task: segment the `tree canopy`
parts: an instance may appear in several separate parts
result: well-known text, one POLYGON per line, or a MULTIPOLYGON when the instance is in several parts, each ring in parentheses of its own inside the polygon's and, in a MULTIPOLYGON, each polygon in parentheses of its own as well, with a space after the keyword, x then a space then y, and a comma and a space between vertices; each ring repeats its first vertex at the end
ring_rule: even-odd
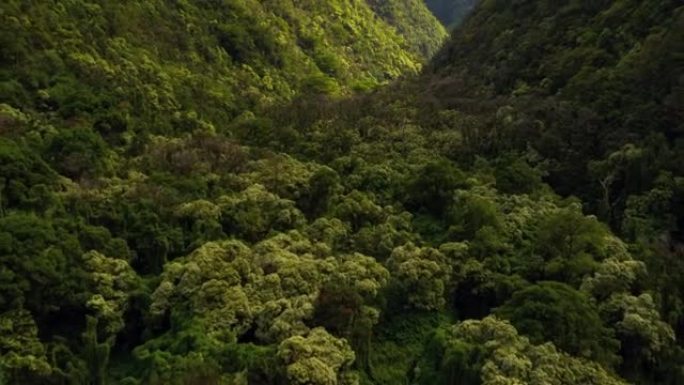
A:
POLYGON ((617 384, 677 385, 684 384, 684 173, 684 114, 684 7, 676 0, 553 1, 319 0, 33 1, 7 0, 0 3, 0 384, 71 385, 386 385, 617 384))

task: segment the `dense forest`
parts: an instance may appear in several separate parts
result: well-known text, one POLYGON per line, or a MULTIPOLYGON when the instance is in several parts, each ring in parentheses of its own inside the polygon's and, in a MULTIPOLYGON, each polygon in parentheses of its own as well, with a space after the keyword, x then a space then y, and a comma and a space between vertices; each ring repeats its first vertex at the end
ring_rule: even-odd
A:
POLYGON ((365 385, 684 384, 684 41, 684 7, 679 0, 430 1, 410 0, 177 0, 120 1, 92 0, 5 0, 0 3, 0 385, 365 385))

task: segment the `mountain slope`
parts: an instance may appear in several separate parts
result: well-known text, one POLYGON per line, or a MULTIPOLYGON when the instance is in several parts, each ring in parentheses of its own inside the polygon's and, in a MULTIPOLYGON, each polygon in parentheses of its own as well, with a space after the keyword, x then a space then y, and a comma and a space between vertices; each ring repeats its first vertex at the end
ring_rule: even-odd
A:
MULTIPOLYGON (((628 243, 633 256, 648 272, 641 283, 650 296, 628 302, 646 304, 668 324, 655 327, 669 336, 655 358, 646 356, 624 322, 621 327, 610 326, 620 341, 613 369, 634 383, 677 384, 682 381, 682 344, 684 333, 684 295, 682 253, 684 218, 683 132, 684 12, 679 1, 532 2, 484 1, 440 52, 420 78, 380 90, 376 95, 335 107, 308 128, 301 130, 285 151, 300 152, 320 161, 344 155, 346 168, 358 163, 383 164, 375 194, 383 196, 408 175, 399 171, 411 162, 418 163, 426 153, 443 155, 468 173, 492 172, 488 183, 501 194, 540 196, 534 186, 546 183, 561 195, 580 203, 583 212, 595 215, 628 243), (337 133, 325 137, 321 126, 337 133), (344 139, 346 147, 328 145, 344 139)), ((403 190, 403 206, 416 216, 413 224, 423 240, 440 244, 447 240, 468 238, 470 247, 484 247, 478 263, 497 265, 490 274, 503 276, 500 285, 467 280, 451 294, 461 318, 480 318, 501 304, 506 288, 514 287, 519 273, 527 280, 550 279, 572 285, 571 280, 553 275, 572 264, 584 265, 580 258, 570 262, 563 257, 539 270, 535 279, 520 273, 548 256, 537 250, 524 257, 520 250, 511 251, 509 242, 496 243, 502 231, 468 230, 468 222, 483 220, 485 210, 450 217, 449 205, 440 205, 450 197, 451 181, 447 178, 422 185, 428 198, 406 197, 416 190, 403 190)), ((389 359, 374 362, 387 384, 400 378, 390 362, 400 362, 410 353, 392 351, 402 344, 390 339, 378 344, 389 359)), ((525 318, 515 325, 534 336, 550 327, 525 318)), ((463 358, 456 374, 471 375, 465 348, 451 353, 445 348, 444 366, 452 353, 463 358)), ((309 125, 305 106, 297 112, 295 127, 309 125)), ((424 382, 455 381, 447 371, 424 382)), ((564 233, 565 219, 543 224, 564 233)), ((605 293, 602 301, 610 297, 615 307, 627 298, 605 293)), ((426 180, 438 173, 434 168, 410 171, 425 174, 426 180)), ((603 322, 616 315, 603 307, 603 322)), ((632 285, 626 275, 619 285, 632 285)), ((544 292, 541 302, 556 295, 544 292)), ((585 255, 601 259, 594 250, 585 255)), ((517 234, 527 240, 525 229, 517 234)), ((477 381, 461 378, 466 384, 477 381)))
MULTIPOLYGON (((684 328, 682 245, 684 241, 684 174, 681 166, 684 155, 684 9, 679 1, 625 1, 483 2, 435 58, 421 81, 427 83, 420 103, 426 127, 440 127, 437 110, 452 117, 447 123, 458 128, 461 138, 449 153, 452 158, 471 163, 482 157, 501 159, 512 153, 541 167, 546 182, 562 195, 581 197, 585 210, 596 215, 633 246, 647 266, 651 276, 649 287, 657 296, 662 313, 677 332, 680 349, 684 328)), ((636 359, 628 344, 623 343, 621 372, 637 383, 677 383, 675 371, 655 374, 649 363, 636 359)))
MULTIPOLYGON (((314 297, 325 280, 338 281, 324 263, 309 289, 290 291, 286 285, 263 297, 256 288, 274 283, 270 262, 249 261, 255 271, 244 290, 251 291, 248 330, 218 327, 205 344, 199 340, 208 323, 181 309, 190 303, 179 299, 172 307, 151 299, 167 262, 186 255, 208 242, 238 237, 246 244, 224 244, 227 249, 248 247, 269 237, 278 229, 288 232, 308 222, 295 201, 311 216, 323 209, 334 189, 325 191, 332 170, 236 142, 243 131, 230 131, 246 120, 245 137, 278 129, 251 122, 259 111, 303 95, 346 95, 354 91, 367 91, 404 75, 415 74, 444 36, 444 30, 417 1, 403 2, 381 17, 363 0, 316 1, 257 0, 130 1, 79 0, 30 2, 9 0, 0 5, 0 384, 77 384, 130 383, 213 383, 218 377, 231 382, 262 357, 270 357, 259 370, 282 379, 283 362, 273 362, 275 349, 284 340, 304 333, 314 297), (225 230, 211 220, 204 225, 193 224, 197 209, 216 213, 208 201, 225 197, 225 230), (296 333, 267 329, 270 322, 285 323, 298 311, 296 333), (252 342, 236 345, 231 335, 249 340, 258 322, 264 325, 252 342), (279 179, 281 165, 300 175, 286 183, 279 179), (310 193, 300 190, 314 175, 322 181, 313 183, 310 193), (401 36, 400 31, 423 30, 419 38, 401 36), (149 319, 151 302, 161 312, 149 319), (408 10, 416 10, 425 17, 406 17, 408 10), (169 314, 179 317, 170 331, 169 314)), ((384 269, 366 257, 352 256, 348 266, 365 266, 383 283, 384 269)), ((313 333, 313 343, 330 342, 333 349, 343 341, 323 333, 313 333)), ((301 257, 282 246, 285 257, 298 264, 301 257)), ((343 265, 347 255, 334 251, 336 260, 343 265)), ((301 262, 316 265, 308 255, 301 262)), ((216 321, 227 315, 213 312, 216 321)), ((197 262, 190 257, 190 271, 197 262)), ((274 255, 262 250, 265 259, 274 255)))
MULTIPOLYGON (((122 4, 92 0, 28 4, 18 1, 4 2, 2 6, 2 45, 1 102, 43 111, 58 111, 65 119, 92 115, 116 105, 121 116, 148 117, 136 123, 154 132, 174 132, 173 123, 163 117, 179 112, 195 114, 210 122, 226 121, 244 111, 275 101, 287 100, 299 92, 344 93, 351 89, 367 89, 406 73, 416 73, 429 50, 417 49, 421 44, 435 49, 445 33, 435 20, 427 17, 410 19, 395 17, 403 23, 416 23, 404 28, 425 31, 419 38, 427 40, 408 42, 361 0, 329 1, 185 1, 168 3, 161 1, 122 4)), ((416 2, 404 2, 415 9, 416 2)))
POLYGON ((76 1, 5 1, 0 9, 0 384, 72 385, 378 385, 412 383, 424 385, 527 383, 621 385, 627 383, 677 385, 684 383, 684 272, 680 227, 684 186, 681 170, 681 11, 675 3, 650 1, 485 1, 419 77, 420 52, 432 51, 443 32, 416 2, 280 0, 76 1))
POLYGON ((425 6, 421 2, 413 0, 366 0, 373 10, 390 24, 396 27, 398 32, 406 39, 413 51, 422 56, 427 57, 431 57, 442 45, 446 37, 446 33, 441 25, 434 22, 435 18, 425 6))
POLYGON ((676 155, 682 145, 678 142, 682 132, 682 50, 684 17, 677 1, 599 2, 589 5, 572 2, 557 2, 550 4, 484 2, 433 62, 431 71, 438 86, 437 95, 445 107, 455 106, 468 98, 493 101, 493 106, 511 108, 506 114, 512 119, 507 134, 515 137, 513 142, 504 140, 493 145, 514 144, 523 150, 528 143, 544 157, 553 160, 549 178, 560 193, 581 195, 592 208, 613 224, 620 224, 629 195, 643 194, 657 184, 658 170, 681 176, 676 155), (619 151, 627 151, 632 144, 637 147, 638 159, 617 161, 619 151), (631 160, 648 169, 639 176, 622 169, 631 160), (610 178, 610 185, 601 187, 600 180, 610 178))

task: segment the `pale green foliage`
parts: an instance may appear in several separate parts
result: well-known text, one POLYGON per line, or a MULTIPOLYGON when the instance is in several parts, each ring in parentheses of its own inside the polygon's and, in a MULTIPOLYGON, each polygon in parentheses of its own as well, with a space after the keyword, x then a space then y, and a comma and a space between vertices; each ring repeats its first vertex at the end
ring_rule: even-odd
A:
POLYGON ((4 103, 0 103, 0 134, 5 134, 13 132, 18 130, 29 122, 28 116, 17 109, 9 105, 4 103))
POLYGON ((619 337, 632 343, 636 342, 642 356, 650 360, 655 359, 655 355, 674 342, 675 336, 671 327, 661 320, 659 313, 651 295, 643 294, 636 296, 626 293, 619 293, 612 296, 600 306, 601 311, 610 319, 618 319, 615 328, 619 337))
MULTIPOLYGON (((419 44, 436 47, 444 36, 444 31, 432 17, 402 18, 406 29, 417 28, 423 33, 408 44, 391 25, 379 17, 364 0, 316 2, 262 2, 254 0, 233 0, 218 2, 201 2, 183 1, 173 8, 158 0, 143 3, 124 4, 89 1, 64 1, 58 7, 47 4, 35 4, 28 8, 20 7, 21 2, 8 3, 3 9, 7 27, 6 34, 16 40, 11 55, 23 67, 37 59, 50 64, 54 73, 74 75, 87 91, 94 89, 113 97, 134 115, 174 117, 178 115, 189 116, 201 126, 211 126, 222 118, 239 114, 242 109, 290 99, 317 78, 335 86, 314 91, 346 91, 360 84, 377 85, 405 73, 416 73, 425 57, 417 53, 419 44), (33 60, 20 48, 25 41, 39 40, 45 43, 31 52, 33 60), (91 41, 98 41, 97 48, 91 45, 91 41)), ((39 90, 40 102, 58 103, 80 91, 66 78, 39 90)), ((395 10, 397 16, 415 8, 427 13, 418 0, 413 0, 395 10)))
POLYGON ((220 207, 209 201, 205 200, 197 200, 195 201, 187 202, 179 205, 175 212, 178 217, 185 218, 189 218, 207 221, 214 221, 219 222, 221 214, 220 207))
POLYGON ((348 226, 343 222, 336 218, 329 219, 329 218, 322 217, 317 219, 312 223, 306 227, 305 232, 307 236, 313 240, 326 243, 332 248, 335 249, 343 245, 344 241, 348 238, 350 230, 348 226))
POLYGON ((266 187, 270 191, 283 198, 294 200, 301 198, 301 194, 309 189, 309 181, 311 177, 321 166, 314 163, 307 163, 301 162, 287 155, 281 154, 253 162, 248 165, 248 172, 244 175, 247 180, 254 184, 260 184, 266 187))
POLYGON ((483 385, 521 385, 525 384, 538 385, 573 385, 578 384, 613 385, 624 384, 621 380, 615 378, 598 365, 581 359, 574 358, 557 350, 551 343, 540 345, 532 345, 526 338, 519 335, 513 326, 506 322, 491 316, 479 321, 472 320, 463 322, 453 327, 450 332, 450 340, 456 350, 464 344, 481 350, 481 377, 483 385))
MULTIPOLYGON (((524 231, 542 216, 559 210, 557 203, 553 201, 553 196, 543 196, 533 198, 527 195, 493 195, 497 200, 498 206, 502 212, 506 214, 503 220, 503 230, 516 238, 521 238, 525 236, 524 231)), ((488 194, 493 194, 492 190, 488 190, 488 194)))
POLYGON ((326 250, 319 250, 306 239, 298 233, 293 232, 289 234, 280 234, 257 245, 254 249, 255 253, 252 262, 264 275, 256 277, 254 284, 250 291, 252 302, 257 303, 260 311, 256 321, 258 327, 256 333, 259 338, 266 341, 279 341, 292 335, 299 335, 305 333, 309 328, 303 323, 313 315, 313 302, 322 279, 317 260, 315 255, 326 250))
MULTIPOLYGON (((253 296, 263 301, 262 311, 257 319, 257 337, 267 341, 278 341, 293 335, 300 335, 309 330, 303 322, 313 315, 314 308, 313 304, 322 286, 328 284, 351 287, 364 298, 372 299, 387 282, 389 273, 373 259, 358 253, 333 257, 328 246, 321 243, 312 243, 296 231, 288 234, 280 234, 257 245, 254 249, 255 253, 253 262, 267 274, 255 283, 253 296), (275 291, 277 295, 264 295, 275 291)), ((376 309, 369 309, 369 313, 377 313, 376 309)))
POLYGON ((252 268, 249 263, 250 249, 239 241, 227 241, 219 243, 209 242, 185 258, 166 264, 160 284, 152 295, 151 314, 158 318, 175 309, 183 311, 187 307, 191 308, 191 313, 204 319, 209 334, 242 333, 249 327, 252 317, 250 305, 241 285, 243 281, 250 279, 252 268))
POLYGON ((313 244, 296 231, 288 234, 279 234, 257 245, 254 249, 255 253, 253 263, 263 269, 265 274, 276 274, 279 278, 283 295, 288 297, 303 293, 313 293, 322 279, 319 267, 320 261, 316 257, 323 257, 330 252, 324 244, 313 244))
POLYGON ((30 313, 22 309, 16 309, 0 314, 0 371, 6 372, 10 380, 20 379, 22 375, 37 376, 48 376, 53 372, 46 356, 46 349, 38 337, 38 329, 30 313))
POLYGON ((469 258, 469 251, 470 245, 466 242, 451 242, 447 243, 440 244, 439 250, 444 256, 447 262, 452 268, 452 276, 450 277, 454 286, 458 285, 461 280, 463 280, 469 271, 473 271, 473 265, 478 266, 476 269, 482 269, 483 267, 481 263, 473 259, 469 258), (472 264, 470 268, 467 267, 468 264, 472 264))
POLYGON ((309 331, 304 321, 312 317, 314 309, 313 303, 324 280, 321 265, 326 261, 320 258, 328 254, 330 250, 323 244, 314 244, 297 232, 286 234, 279 234, 255 246, 253 263, 264 273, 263 277, 258 277, 252 290, 252 297, 260 301, 256 335, 264 341, 276 342, 293 335, 300 335, 309 331))
POLYGON ((244 331, 249 325, 252 315, 252 309, 248 298, 242 287, 235 285, 233 286, 227 281, 219 279, 212 279, 203 283, 192 298, 192 306, 196 314, 203 319, 209 333, 218 337, 231 332, 237 332, 244 331))
POLYGON ((279 341, 291 336, 304 335, 310 328, 305 324, 305 320, 309 319, 313 316, 314 310, 313 300, 316 298, 312 295, 301 295, 293 298, 279 298, 265 302, 260 308, 260 312, 256 320, 257 327, 256 334, 262 341, 273 342, 279 341))
POLYGON ((362 228, 352 237, 353 250, 357 250, 383 260, 387 258, 395 248, 408 242, 418 241, 419 238, 413 231, 411 223, 412 216, 409 212, 394 213, 394 209, 386 206, 383 210, 383 218, 384 222, 374 225, 369 225, 362 228))
POLYGON ((371 299, 384 287, 390 274, 372 258, 359 254, 333 256, 329 247, 323 243, 313 243, 301 234, 294 231, 287 234, 279 234, 250 248, 241 242, 234 240, 207 243, 186 257, 168 263, 162 276, 162 281, 152 295, 150 314, 160 320, 170 314, 185 315, 199 322, 209 335, 227 343, 254 327, 256 337, 265 342, 278 342, 292 336, 305 334, 310 330, 305 322, 313 317, 314 303, 322 286, 331 283, 353 287, 362 297, 371 299))
POLYGON ((339 202, 335 206, 332 212, 334 216, 346 222, 350 223, 353 229, 357 230, 366 225, 376 224, 384 218, 383 208, 376 204, 371 196, 354 189, 354 191, 340 198, 339 202))
POLYGON ((388 23, 396 27, 398 32, 405 38, 411 50, 416 51, 426 57, 430 57, 440 48, 442 41, 447 35, 441 25, 432 23, 426 23, 425 20, 430 20, 434 18, 430 11, 420 2, 401 0, 370 0, 368 2, 380 16, 387 19, 388 23))
POLYGON ((305 336, 295 336, 281 342, 278 348, 278 356, 285 366, 289 384, 295 385, 353 385, 359 382, 349 370, 355 358, 355 354, 346 340, 336 338, 328 333, 324 328, 314 328, 305 336))
POLYGON ((294 201, 283 199, 267 190, 263 185, 255 184, 236 194, 223 196, 217 201, 222 213, 222 221, 227 232, 234 233, 252 241, 259 239, 275 230, 285 230, 300 227, 304 222, 303 214, 295 207, 294 201))
POLYGON ((451 273, 451 267, 442 253, 435 249, 427 247, 422 248, 415 246, 412 242, 405 245, 395 248, 386 263, 395 283, 407 297, 408 305, 419 309, 434 310, 443 307, 445 303, 445 296, 451 273))
POLYGON ((630 259, 623 260, 616 258, 608 258, 601 263, 594 275, 585 278, 582 284, 581 289, 600 299, 609 297, 611 294, 629 291, 630 287, 641 277, 645 276, 646 272, 645 266, 643 262, 630 259))
POLYGON ((632 259, 624 243, 614 236, 605 236, 605 251, 610 257, 601 262, 596 272, 591 276, 586 277, 582 284, 581 289, 589 293, 598 300, 601 313, 604 319, 609 320, 616 331, 618 336, 623 342, 623 348, 632 349, 636 348, 639 356, 648 360, 655 360, 657 354, 674 342, 675 338, 674 332, 670 326, 661 320, 661 316, 653 299, 649 293, 634 294, 634 287, 646 274, 646 267, 643 262, 632 259))
POLYGON ((110 335, 116 335, 124 326, 123 316, 127 309, 129 297, 134 290, 139 284, 139 278, 135 272, 125 260, 110 258, 96 251, 90 251, 82 256, 84 267, 89 274, 88 281, 93 293, 87 301, 87 307, 94 311, 98 319, 105 325, 104 330, 110 335))
POLYGON ((386 269, 373 258, 358 253, 354 253, 337 259, 332 271, 330 279, 346 287, 353 287, 355 291, 364 297, 375 297, 379 292, 389 281, 390 275, 386 269))

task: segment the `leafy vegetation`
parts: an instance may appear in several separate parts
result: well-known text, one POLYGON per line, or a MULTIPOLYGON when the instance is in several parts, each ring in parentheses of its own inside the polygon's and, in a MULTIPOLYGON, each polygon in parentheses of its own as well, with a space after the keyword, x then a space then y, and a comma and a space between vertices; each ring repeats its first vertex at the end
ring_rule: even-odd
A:
POLYGON ((219 384, 383 385, 388 384, 679 384, 684 382, 684 305, 682 132, 684 9, 675 1, 526 2, 482 1, 431 61, 446 33, 423 3, 408 0, 372 1, 207 0, 124 2, 85 0, 30 2, 9 0, 0 9, 0 384, 74 385, 219 384))

